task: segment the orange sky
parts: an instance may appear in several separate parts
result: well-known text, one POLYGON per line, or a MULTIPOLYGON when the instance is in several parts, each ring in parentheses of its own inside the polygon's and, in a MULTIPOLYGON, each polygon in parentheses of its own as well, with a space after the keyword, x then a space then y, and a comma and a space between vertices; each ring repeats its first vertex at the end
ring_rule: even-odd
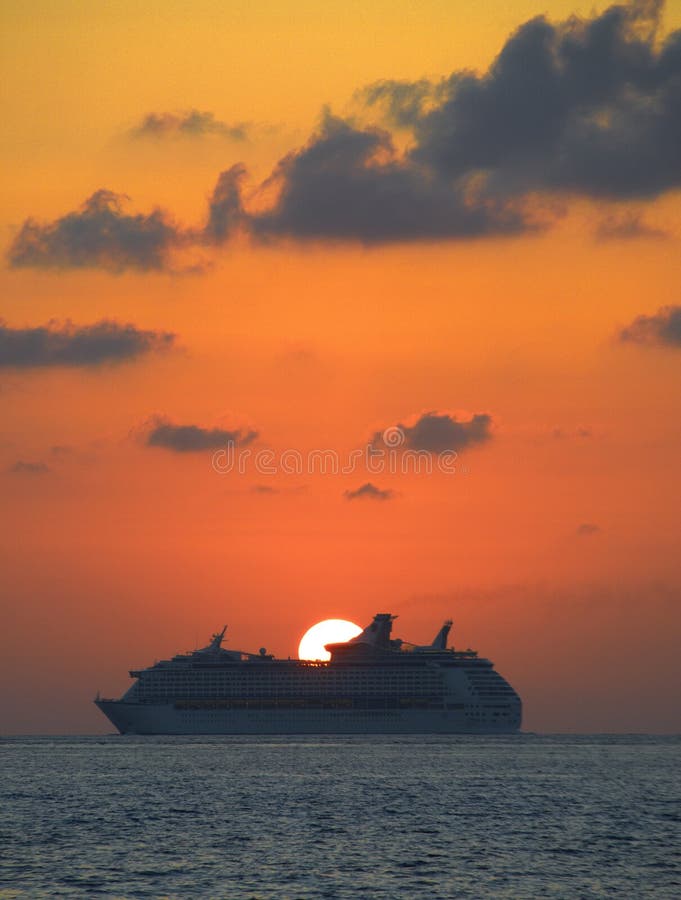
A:
MULTIPOLYGON (((354 92, 377 79, 436 80, 461 68, 485 72, 514 29, 541 12, 554 21, 593 13, 592 3, 521 1, 476 5, 440 0, 320 3, 122 2, 110 5, 32 0, 3 10, 2 252, 0 318, 15 331, 70 320, 79 328, 105 319, 176 335, 174 347, 97 365, 3 365, 0 337, 0 569, 4 625, 0 639, 3 732, 108 732, 109 726, 90 702, 97 688, 110 696, 125 690, 128 670, 195 645, 227 621, 231 645, 293 655, 303 632, 318 619, 341 616, 363 624, 378 610, 397 613, 396 635, 415 641, 430 639, 444 617, 454 618, 453 642, 487 654, 524 697, 526 728, 547 731, 676 731, 681 726, 677 646, 681 635, 679 550, 681 345, 617 338, 638 317, 681 304, 679 192, 675 184, 634 200, 534 190, 531 198, 552 220, 542 233, 379 243, 284 238, 263 242, 242 232, 218 248, 197 239, 218 174, 241 160, 247 165, 246 196, 318 128, 324 106, 356 123, 372 120, 354 92), (214 472, 210 450, 182 453, 145 444, 158 416, 176 425, 258 431, 251 451, 334 450, 342 460, 388 426, 411 424, 430 410, 467 422, 474 413, 492 416, 489 439, 460 449, 456 474, 281 474, 214 472), (169 272, 9 265, 9 255, 25 219, 53 223, 102 187, 130 197, 126 210, 146 214, 159 205, 186 236, 169 272), (150 113, 179 115, 189 109, 212 112, 219 123, 246 123, 247 141, 216 133, 135 140, 129 132, 150 113), (653 234, 597 240, 596 230, 607 221, 644 223, 653 234), (384 500, 345 497, 368 481, 391 494, 384 500), (202 271, 177 273, 190 262, 202 271)), ((681 7, 668 3, 657 40, 681 26, 681 7)))

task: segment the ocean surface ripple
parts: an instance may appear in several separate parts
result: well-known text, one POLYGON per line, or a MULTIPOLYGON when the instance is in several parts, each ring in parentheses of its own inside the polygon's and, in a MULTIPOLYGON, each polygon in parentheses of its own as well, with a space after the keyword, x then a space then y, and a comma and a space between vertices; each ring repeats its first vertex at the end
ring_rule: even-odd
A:
POLYGON ((391 900, 473 898, 677 898, 681 896, 681 738, 672 737, 616 736, 525 736, 506 737, 251 737, 169 738, 162 737, 6 738, 0 742, 0 898, 213 898, 217 900, 300 900, 307 898, 391 900))

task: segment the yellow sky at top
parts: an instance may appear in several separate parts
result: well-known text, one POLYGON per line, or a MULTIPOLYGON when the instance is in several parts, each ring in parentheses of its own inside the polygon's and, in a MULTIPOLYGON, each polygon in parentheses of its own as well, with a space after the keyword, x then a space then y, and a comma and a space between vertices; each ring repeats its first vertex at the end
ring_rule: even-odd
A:
MULTIPOLYGON (((4 124, 0 152, 10 207, 28 213, 53 215, 77 187, 96 186, 106 176, 115 190, 125 190, 123 171, 134 168, 129 160, 104 151, 146 112, 193 108, 212 111, 226 121, 252 121, 279 131, 247 146, 193 150, 203 183, 210 172, 243 156, 265 169, 280 154, 303 142, 325 102, 343 110, 357 87, 381 78, 437 77, 463 67, 485 69, 514 27, 542 12, 557 20, 608 6, 569 0, 496 0, 475 4, 453 0, 388 0, 331 2, 266 0, 254 3, 237 0, 170 0, 142 3, 132 0, 103 3, 61 0, 30 0, 24 3, 6 2, 2 5, 2 100, 4 124)), ((139 202, 165 202, 169 189, 162 176, 168 159, 157 160, 160 196, 154 198, 153 157, 142 157, 144 180, 132 176, 130 191, 139 202)), ((681 4, 669 4, 664 18, 668 29, 681 23, 681 4)))

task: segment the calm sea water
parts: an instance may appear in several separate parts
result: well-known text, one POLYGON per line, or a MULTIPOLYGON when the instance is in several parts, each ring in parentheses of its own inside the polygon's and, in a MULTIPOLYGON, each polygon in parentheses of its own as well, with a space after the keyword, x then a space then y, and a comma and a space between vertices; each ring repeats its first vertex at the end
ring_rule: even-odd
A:
POLYGON ((348 738, 11 738, 0 741, 0 898, 80 897, 143 898, 387 898, 507 898, 681 897, 681 795, 680 738, 524 735, 515 737, 348 738))

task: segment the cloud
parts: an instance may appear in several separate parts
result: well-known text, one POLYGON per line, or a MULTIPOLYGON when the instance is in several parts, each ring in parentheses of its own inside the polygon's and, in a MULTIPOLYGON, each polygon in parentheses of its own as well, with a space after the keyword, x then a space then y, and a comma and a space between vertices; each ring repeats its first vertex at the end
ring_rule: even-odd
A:
POLYGON ((158 139, 183 137, 188 138, 198 138, 208 135, 216 135, 229 140, 241 142, 247 140, 249 127, 247 123, 228 124, 217 119, 212 112, 192 109, 180 112, 149 113, 134 127, 129 132, 129 136, 135 139, 151 138, 158 139))
POLYGON ((681 348, 681 306, 674 305, 660 308, 655 315, 640 315, 628 326, 619 332, 619 341, 645 345, 681 348))
POLYGON ((580 426, 573 430, 568 430, 558 427, 553 428, 551 433, 554 438, 560 440, 574 437, 582 439, 591 439, 594 435, 593 431, 590 427, 584 426, 580 426))
MULTIPOLYGON (((364 115, 379 112, 383 122, 410 132, 408 149, 399 153, 389 131, 324 114, 321 125, 304 146, 286 155, 245 204, 243 194, 244 167, 240 164, 221 173, 210 199, 206 225, 192 230, 181 230, 159 208, 146 215, 124 212, 124 196, 99 189, 79 209, 49 223, 26 220, 11 246, 7 257, 12 267, 100 268, 110 270, 172 271, 171 254, 179 248, 223 244, 239 229, 263 241, 291 238, 297 240, 354 241, 369 245, 411 241, 468 240, 535 233, 560 214, 559 195, 579 195, 616 201, 652 198, 681 186, 681 29, 660 38, 662 0, 635 0, 587 17, 552 23, 542 16, 527 21, 509 37, 486 73, 458 70, 438 81, 380 81, 359 91, 364 115)), ((136 138, 218 135, 241 141, 246 135, 247 125, 223 123, 210 112, 193 109, 180 112, 151 112, 131 132, 136 138)), ((606 219, 598 229, 599 240, 662 236, 635 215, 606 219)), ((202 271, 200 263, 188 271, 202 271)))
POLYGON ((591 523, 582 523, 577 527, 576 534, 581 537, 589 537, 601 533, 602 529, 598 525, 591 523))
POLYGON ((411 128, 423 115, 426 109, 433 109, 447 95, 446 82, 434 83, 426 79, 422 79, 416 82, 401 81, 393 79, 385 79, 366 86, 356 91, 354 97, 361 105, 383 108, 386 119, 398 128, 411 128))
POLYGON ((259 483, 250 486, 247 490, 251 493, 261 496, 273 496, 285 494, 296 495, 300 495, 307 492, 307 485, 299 485, 287 487, 285 486, 276 486, 259 483))
POLYGON ((384 501, 394 499, 396 496, 395 492, 391 490, 378 488, 373 484, 368 482, 353 491, 347 489, 344 493, 344 497, 350 501, 358 499, 365 499, 377 501, 384 501))
POLYGON ((205 428, 195 425, 176 425, 162 418, 157 418, 152 421, 152 426, 146 436, 146 445, 152 447, 159 447, 179 453, 189 453, 207 450, 224 448, 229 444, 245 446, 250 443, 258 437, 258 432, 253 430, 246 431, 217 428, 205 428))
POLYGON ((640 214, 628 213, 620 216, 614 215, 606 217, 597 227, 595 233, 596 238, 600 241, 646 239, 658 240, 668 238, 667 232, 648 225, 643 220, 640 214))
POLYGON ((94 366, 104 363, 130 360, 153 351, 162 351, 171 348, 176 337, 173 333, 142 330, 131 324, 122 324, 109 320, 103 320, 90 325, 77 326, 69 321, 62 324, 50 321, 47 325, 30 328, 12 328, 0 320, 0 367, 26 368, 64 366, 94 366))
POLYGON ((24 475, 41 475, 48 474, 51 470, 49 466, 42 462, 31 462, 19 460, 9 467, 8 471, 13 474, 24 475))
POLYGON ((468 420, 460 420, 451 414, 431 411, 421 415, 410 425, 400 423, 374 435, 373 444, 382 444, 389 447, 424 451, 436 453, 445 452, 457 452, 470 446, 488 441, 491 437, 492 417, 487 414, 475 414, 468 420))
POLYGON ((238 226, 246 221, 246 215, 243 208, 241 197, 241 185, 246 175, 246 169, 242 164, 237 164, 221 173, 209 201, 209 210, 208 221, 204 231, 204 237, 210 243, 220 243, 226 240, 238 226))
POLYGON ((278 190, 278 198, 271 209, 250 215, 250 228, 258 237, 291 237, 302 239, 355 240, 369 244, 399 241, 478 237, 492 235, 511 235, 534 229, 536 225, 520 207, 509 202, 479 196, 474 183, 468 181, 456 184, 414 160, 398 157, 388 132, 372 128, 360 129, 327 113, 319 130, 301 150, 285 157, 263 187, 278 190))
MULTIPOLYGON (((681 30, 658 41, 662 4, 656 0, 639 0, 626 6, 613 6, 600 15, 553 24, 541 16, 527 22, 510 36, 486 74, 457 71, 438 82, 379 81, 358 94, 367 109, 380 108, 389 124, 412 131, 412 144, 405 153, 399 154, 388 131, 336 118, 326 111, 320 127, 303 148, 284 157, 261 188, 261 194, 277 193, 274 203, 247 216, 247 225, 256 237, 356 241, 372 244, 402 241, 464 239, 518 234, 540 229, 546 197, 563 193, 619 200, 656 196, 681 185, 681 30)), ((603 222, 599 238, 659 236, 635 215, 603 222)), ((230 194, 229 208, 239 208, 230 194)))
POLYGON ((53 457, 60 458, 68 457, 74 453, 74 448, 68 445, 52 445, 50 448, 50 453, 53 457))
POLYGON ((614 199, 652 197, 681 186, 681 29, 660 42, 658 36, 663 4, 660 0, 637 0, 627 5, 612 6, 599 15, 552 24, 541 16, 524 23, 507 41, 485 75, 460 70, 430 87, 422 82, 380 82, 363 91, 366 104, 381 104, 388 118, 396 124, 411 127, 415 141, 409 158, 456 182, 475 173, 484 179, 489 193, 508 196, 537 191, 560 191, 614 199))
POLYGON ((169 252, 187 239, 159 208, 148 214, 129 214, 122 210, 127 197, 107 190, 98 190, 88 198, 78 211, 71 212, 53 222, 41 224, 32 219, 26 220, 10 247, 8 257, 10 266, 16 268, 99 268, 118 273, 126 269, 135 269, 145 271, 159 271, 169 268, 169 252))

